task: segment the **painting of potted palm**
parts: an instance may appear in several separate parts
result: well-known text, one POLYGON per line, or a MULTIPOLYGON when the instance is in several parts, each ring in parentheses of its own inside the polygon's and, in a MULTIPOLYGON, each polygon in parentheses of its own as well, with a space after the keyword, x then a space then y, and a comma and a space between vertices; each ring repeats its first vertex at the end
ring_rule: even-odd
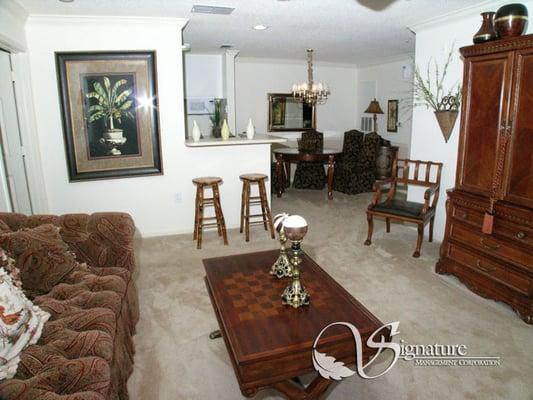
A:
MULTIPOLYGON (((122 151, 118 150, 125 145, 127 139, 124 135, 124 131, 130 124, 135 122, 135 114, 134 100, 132 96, 133 88, 124 77, 115 78, 114 84, 109 76, 91 77, 87 85, 94 90, 85 95, 89 103, 87 110, 87 121, 90 128, 97 132, 90 132, 93 140, 102 147, 106 155, 121 155, 122 151)), ((93 152, 98 153, 102 152, 97 148, 93 152)), ((97 156, 100 154, 93 154, 97 156)))

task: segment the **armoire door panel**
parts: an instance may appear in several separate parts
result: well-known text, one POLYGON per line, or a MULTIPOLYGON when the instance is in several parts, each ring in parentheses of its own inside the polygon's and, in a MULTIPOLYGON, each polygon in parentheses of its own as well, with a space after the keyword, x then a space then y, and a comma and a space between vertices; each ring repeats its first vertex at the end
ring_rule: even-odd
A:
POLYGON ((488 196, 490 194, 497 160, 500 128, 506 119, 513 58, 513 52, 501 54, 480 56, 465 60, 465 81, 467 85, 464 92, 465 96, 462 113, 462 128, 457 187, 461 189, 488 196))
POLYGON ((504 198, 508 201, 533 208, 533 48, 516 52, 515 60, 516 66, 512 98, 513 103, 512 110, 512 131, 504 178, 504 198))

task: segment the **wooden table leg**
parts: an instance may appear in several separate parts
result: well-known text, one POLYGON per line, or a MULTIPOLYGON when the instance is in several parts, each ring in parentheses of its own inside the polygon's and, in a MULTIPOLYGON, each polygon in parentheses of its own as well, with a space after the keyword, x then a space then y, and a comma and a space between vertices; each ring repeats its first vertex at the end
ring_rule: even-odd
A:
POLYGON ((220 330, 214 330, 216 331, 212 331, 209 335, 209 338, 213 340, 218 338, 222 337, 222 334, 220 330))
POLYGON ((306 388, 302 388, 301 386, 290 381, 285 381, 272 384, 272 387, 292 400, 318 400, 320 397, 334 381, 325 379, 318 375, 306 388))
MULTIPOLYGON (((291 173, 291 163, 289 162, 285 162, 285 167, 286 177, 288 184, 289 188, 290 187, 291 173)), ((285 189, 285 185, 283 185, 283 192, 285 189)))
POLYGON ((276 165, 277 187, 277 198, 281 197, 284 186, 283 171, 283 158, 282 154, 277 154, 276 157, 276 165))
POLYGON ((335 164, 334 155, 329 155, 328 160, 328 174, 327 178, 328 182, 327 181, 328 187, 328 199, 332 200, 333 196, 333 192, 332 194, 333 186, 335 164))

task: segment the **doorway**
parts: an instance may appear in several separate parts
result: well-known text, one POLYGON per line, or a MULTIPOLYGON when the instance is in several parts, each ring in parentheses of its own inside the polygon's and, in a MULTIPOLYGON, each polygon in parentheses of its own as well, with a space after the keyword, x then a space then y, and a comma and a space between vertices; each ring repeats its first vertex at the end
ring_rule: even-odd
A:
POLYGON ((30 197, 25 158, 24 145, 21 135, 14 86, 11 56, 8 52, 0 50, 0 145, 1 149, 0 156, 0 211, 7 212, 15 212, 27 214, 32 214, 33 209, 30 197))

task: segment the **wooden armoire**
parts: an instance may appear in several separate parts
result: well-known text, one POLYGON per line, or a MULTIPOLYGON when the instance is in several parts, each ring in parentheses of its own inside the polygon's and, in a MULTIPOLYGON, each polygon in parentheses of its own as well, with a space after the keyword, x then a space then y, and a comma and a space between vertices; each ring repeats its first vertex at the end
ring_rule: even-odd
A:
POLYGON ((533 324, 533 34, 517 38, 501 40, 462 48, 461 53, 464 59, 463 93, 460 136, 455 187, 448 191, 446 231, 436 269, 438 273, 455 275, 474 292, 482 296, 504 302, 510 305, 526 323, 533 324), (481 231, 484 220, 489 228, 481 231))

